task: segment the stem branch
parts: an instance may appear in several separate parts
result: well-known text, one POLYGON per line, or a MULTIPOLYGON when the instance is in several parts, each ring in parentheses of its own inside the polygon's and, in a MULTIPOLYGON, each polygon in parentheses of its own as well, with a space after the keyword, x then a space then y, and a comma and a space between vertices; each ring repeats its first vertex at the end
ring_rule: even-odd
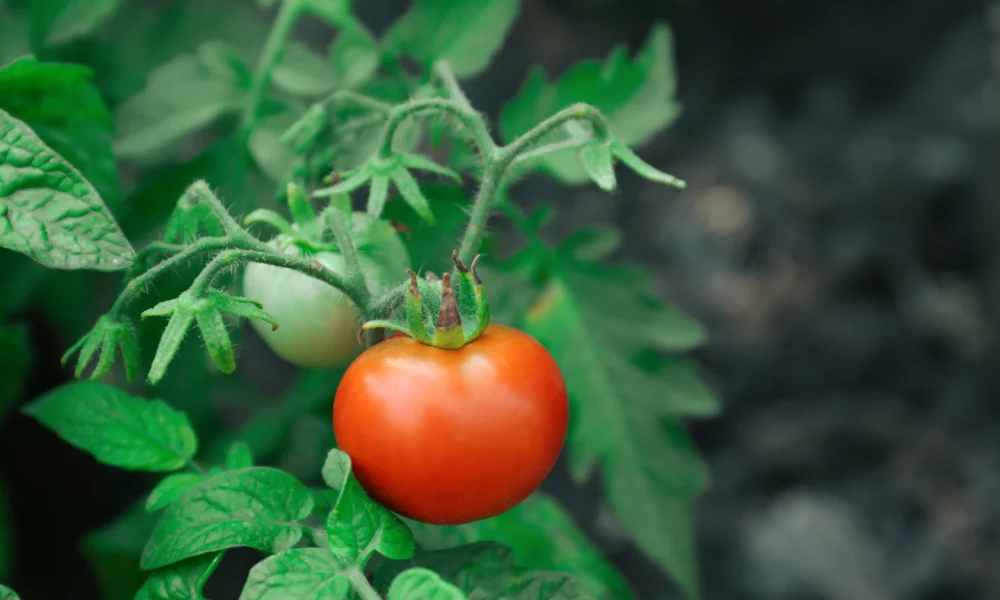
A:
POLYGON ((248 131, 257 123, 258 110, 271 79, 272 74, 278 63, 294 24, 303 11, 302 0, 285 0, 281 4, 277 17, 270 31, 261 54, 242 115, 243 127, 248 131))
POLYGON ((361 570, 353 566, 348 568, 347 574, 352 588, 362 600, 382 600, 382 598, 367 579, 361 570))
POLYGON ((480 114, 456 100, 440 98, 431 98, 412 101, 394 108, 390 114, 385 126, 379 151, 379 156, 384 159, 388 159, 392 152, 392 143, 398 127, 408 118, 424 112, 437 112, 448 113, 459 119, 472 136, 481 155, 487 158, 491 157, 496 149, 496 145, 491 136, 480 114))

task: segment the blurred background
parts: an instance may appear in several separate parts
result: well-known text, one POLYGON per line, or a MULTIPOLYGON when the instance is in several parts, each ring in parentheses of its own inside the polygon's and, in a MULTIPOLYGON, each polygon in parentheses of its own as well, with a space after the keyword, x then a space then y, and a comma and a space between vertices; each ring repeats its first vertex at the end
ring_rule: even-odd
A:
MULTIPOLYGON (((518 200, 573 206, 559 213, 555 233, 601 221, 615 221, 627 234, 617 257, 647 264, 659 273, 664 294, 707 324, 712 340, 698 356, 725 403, 722 417, 694 424, 696 439, 711 469, 713 484, 699 507, 698 528, 705 597, 710 600, 986 600, 1000 597, 1000 240, 1000 147, 996 133, 1000 108, 1000 3, 981 0, 841 0, 833 3, 784 0, 528 0, 500 57, 467 90, 473 104, 494 115, 520 87, 528 68, 538 62, 556 74, 582 58, 602 57, 620 40, 637 49, 655 19, 665 18, 674 29, 682 116, 639 153, 648 161, 689 181, 681 194, 620 172, 621 188, 613 198, 592 187, 572 189, 535 177, 518 188, 518 200)), ((24 418, 14 414, 0 425, 0 468, 17 533, 13 579, 25 599, 100 598, 98 582, 78 548, 82 536, 130 505, 149 484, 144 476, 102 467, 24 418)), ((628 579, 641 599, 674 599, 672 588, 615 528, 594 484, 579 491, 558 467, 547 484, 628 579)), ((27 311, 36 347, 32 374, 22 402, 62 382, 68 374, 57 366, 63 342, 52 339, 49 312, 27 311)), ((358 14, 377 33, 408 5, 404 0, 356 0, 358 14)))

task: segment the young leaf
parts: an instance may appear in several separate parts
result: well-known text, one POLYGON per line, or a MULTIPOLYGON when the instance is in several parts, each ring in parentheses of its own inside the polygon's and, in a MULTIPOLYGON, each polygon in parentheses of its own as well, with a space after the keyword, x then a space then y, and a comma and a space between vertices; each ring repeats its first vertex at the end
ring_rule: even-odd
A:
POLYGON ((43 45, 56 45, 65 43, 90 34, 111 17, 122 6, 123 0, 33 0, 31 3, 33 34, 43 45))
POLYGON ((203 43, 194 54, 180 56, 152 72, 144 90, 121 105, 117 111, 118 137, 114 145, 116 154, 122 158, 141 159, 156 154, 207 126, 220 117, 239 108, 246 89, 245 68, 233 50, 222 43, 203 43))
POLYGON ((1 584, 0 585, 0 600, 20 600, 18 595, 11 589, 1 584))
POLYGON ((29 373, 29 367, 32 360, 32 347, 30 342, 28 329, 26 325, 0 325, 0 354, 4 359, 0 364, 0 423, 9 406, 18 398, 23 388, 24 382, 29 373))
POLYGON ((250 467, 254 464, 252 453, 247 443, 241 440, 238 440, 231 445, 226 457, 225 464, 227 470, 235 470, 250 467))
POLYGON ((549 571, 532 571, 515 566, 510 550, 502 545, 491 543, 478 543, 445 550, 432 552, 418 551, 412 559, 401 561, 384 561, 375 572, 374 583, 377 590, 390 589, 390 582, 396 579, 399 574, 413 567, 422 567, 437 573, 440 577, 456 586, 471 598, 515 600, 593 600, 591 596, 582 591, 568 574, 549 571))
POLYGON ((69 164, 42 142, 26 124, 0 109, 0 158, 4 164, 4 179, 0 187, 0 247, 18 251, 51 268, 117 271, 127 268, 134 258, 134 251, 95 189, 69 164))
POLYGON ((161 400, 147 400, 132 396, 117 387, 81 380, 63 385, 26 405, 22 410, 55 432, 68 443, 90 453, 100 462, 125 469, 158 472, 172 471, 184 467, 195 455, 198 445, 196 436, 184 414, 174 410, 161 400))
POLYGON ((107 205, 114 210, 120 203, 122 192, 115 158, 111 147, 114 123, 113 117, 92 82, 92 71, 83 65, 39 62, 32 56, 24 56, 0 68, 0 108, 28 124, 46 144, 76 168, 98 191, 107 205))
POLYGON ((460 589, 445 581, 434 572, 424 568, 416 567, 402 572, 393 580, 388 592, 387 600, 409 600, 417 598, 424 600, 467 600, 465 596, 460 589))
POLYGON ((477 542, 495 542, 510 547, 519 565, 533 569, 563 571, 573 575, 581 590, 600 600, 631 600, 635 597, 622 576, 589 541, 568 513, 551 497, 538 491, 520 504, 507 512, 492 518, 456 526, 434 526, 406 520, 420 547, 426 550, 439 550, 477 542))
POLYGON ((328 545, 331 552, 339 558, 357 566, 363 566, 374 551, 390 558, 406 558, 413 555, 414 547, 413 537, 409 530, 397 517, 384 507, 372 500, 351 473, 351 461, 347 454, 335 449, 330 451, 322 471, 324 481, 331 487, 340 491, 336 503, 327 520, 328 545))
POLYGON ((300 522, 312 512, 313 500, 309 489, 289 474, 269 467, 252 467, 246 469, 223 472, 193 487, 166 509, 151 536, 142 554, 141 567, 146 570, 158 568, 198 555, 234 547, 248 547, 267 552, 278 553, 293 546, 302 538, 303 526, 300 522))
POLYGON ((699 597, 692 521, 694 502, 708 484, 707 475, 694 446, 676 417, 710 415, 719 410, 714 396, 699 397, 700 405, 687 399, 677 400, 673 382, 636 364, 635 357, 649 351, 680 351, 695 347, 704 341, 704 331, 691 318, 677 319, 678 313, 653 297, 649 277, 639 270, 578 260, 579 246, 559 252, 559 261, 543 295, 527 313, 524 329, 539 340, 554 356, 565 375, 574 415, 567 444, 574 479, 582 482, 589 478, 597 461, 604 465, 604 483, 609 504, 624 528, 667 573, 690 599, 699 597))
POLYGON ((202 594, 202 589, 210 576, 217 567, 223 556, 222 552, 214 553, 195 557, 152 571, 136 598, 151 600, 205 600, 202 594))
POLYGON ((146 511, 155 512, 167 506, 190 489, 204 480, 202 475, 195 473, 176 473, 166 477, 149 493, 146 503, 146 511))
POLYGON ((288 598, 308 598, 312 600, 339 600, 346 597, 350 588, 348 573, 349 566, 325 549, 317 548, 302 548, 288 550, 270 557, 254 566, 251 570, 239 600, 284 600, 288 598))
MULTIPOLYGON (((596 60, 588 60, 577 64, 556 81, 550 83, 540 67, 531 73, 517 96, 506 104, 500 117, 500 129, 504 139, 509 141, 526 132, 544 118, 575 103, 583 102, 597 107, 607 119, 614 137, 632 147, 643 145, 675 119, 681 110, 674 96, 676 87, 670 31, 664 23, 658 23, 653 28, 645 45, 634 60, 630 62, 624 45, 613 49, 603 64, 596 60)), ((573 149, 547 155, 537 163, 542 170, 568 184, 582 184, 588 180, 588 173, 581 165, 573 149)), ((566 132, 557 132, 544 142, 567 137, 566 132)))
POLYGON ((502 47, 509 29, 520 11, 520 0, 416 0, 402 17, 391 26, 383 41, 385 47, 393 51, 411 56, 429 69, 438 59, 448 61, 455 75, 459 77, 473 77, 487 68, 493 56, 502 47))

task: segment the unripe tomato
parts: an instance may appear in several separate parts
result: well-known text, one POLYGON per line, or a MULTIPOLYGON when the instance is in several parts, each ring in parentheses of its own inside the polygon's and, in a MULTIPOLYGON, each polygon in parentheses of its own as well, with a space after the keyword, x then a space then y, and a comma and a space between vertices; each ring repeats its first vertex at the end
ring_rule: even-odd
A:
POLYGON ((367 350, 351 364, 339 384, 332 412, 337 446, 351 457, 356 478, 374 498, 402 516, 433 524, 459 524, 492 517, 514 507, 536 489, 551 470, 563 446, 568 426, 568 401, 564 380, 552 356, 534 338, 516 329, 492 323, 475 341, 455 350, 438 349, 404 336, 393 336, 367 350))
MULTIPOLYGON (((275 331, 268 323, 254 319, 249 322, 273 351, 287 361, 302 367, 327 368, 346 365, 360 353, 362 348, 357 339, 357 333, 362 324, 359 310, 341 291, 323 282, 293 270, 255 263, 246 267, 243 283, 244 295, 261 303, 263 307, 280 325, 275 331)), ((375 294, 397 282, 398 275, 408 267, 406 249, 392 230, 374 243, 369 251, 359 252, 359 261, 370 290, 375 294)), ((344 273, 344 259, 339 253, 321 252, 307 255, 335 272, 344 273)), ((304 251, 280 237, 268 243, 287 253, 303 255, 304 251)))

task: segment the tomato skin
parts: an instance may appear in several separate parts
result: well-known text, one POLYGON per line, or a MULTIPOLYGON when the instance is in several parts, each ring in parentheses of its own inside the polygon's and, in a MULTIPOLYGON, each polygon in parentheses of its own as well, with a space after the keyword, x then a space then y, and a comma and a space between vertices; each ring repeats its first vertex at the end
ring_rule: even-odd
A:
POLYGON ((433 524, 459 524, 492 517, 514 507, 534 491, 551 470, 562 449, 567 432, 569 408, 565 383, 553 358, 542 345, 522 331, 493 323, 478 339, 455 351, 435 348, 406 337, 393 336, 365 351, 349 366, 337 390, 332 416, 338 447, 351 457, 356 478, 374 498, 402 516, 433 524))

